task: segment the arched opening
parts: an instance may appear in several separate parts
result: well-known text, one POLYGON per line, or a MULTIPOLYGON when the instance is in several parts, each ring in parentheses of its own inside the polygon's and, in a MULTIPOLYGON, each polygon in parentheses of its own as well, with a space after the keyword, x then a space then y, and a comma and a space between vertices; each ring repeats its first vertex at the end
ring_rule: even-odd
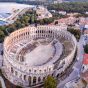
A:
POLYGON ((38 32, 39 34, 39 29, 38 32))
POLYGON ((22 55, 20 58, 21 63, 22 62, 24 61, 24 57, 22 55))
POLYGON ((33 77, 33 84, 36 84, 36 77, 33 77))
POLYGON ((49 68, 49 73, 51 70, 51 68, 49 68))
POLYGON ((41 82, 41 78, 39 76, 38 78, 38 82, 41 82))
POLYGON ((38 33, 37 30, 36 33, 38 33))
POLYGON ((38 71, 41 73, 41 70, 38 71))
POLYGON ((11 71, 13 74, 13 68, 11 66, 11 71))
POLYGON ((46 69, 43 71, 46 72, 46 69))
POLYGON ((22 74, 18 77, 20 77, 21 80, 22 78, 22 74))
POLYGON ((26 75, 24 75, 24 80, 26 80, 26 75))
POLYGON ((45 79, 45 77, 43 77, 43 82, 45 79))
POLYGON ((40 34, 42 32, 40 29, 40 34))
POLYGON ((27 31, 26 34, 27 36, 27 31))
POLYGON ((43 33, 44 33, 43 29, 42 32, 43 33))
POLYGON ((50 33, 51 33, 50 29, 49 32, 50 33))
POLYGON ((18 74, 16 70, 15 73, 16 77, 18 74))
POLYGON ((29 69, 29 72, 31 72, 31 69, 29 69))
POLYGON ((30 87, 31 85, 31 76, 28 77, 29 85, 30 87))

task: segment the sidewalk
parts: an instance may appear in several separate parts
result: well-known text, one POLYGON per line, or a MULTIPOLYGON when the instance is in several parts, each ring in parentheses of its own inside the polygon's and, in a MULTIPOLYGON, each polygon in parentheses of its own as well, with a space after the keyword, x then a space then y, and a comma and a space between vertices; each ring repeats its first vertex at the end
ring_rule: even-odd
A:
POLYGON ((1 88, 6 88, 5 83, 2 77, 0 76, 1 88))
POLYGON ((0 69, 2 66, 2 62, 3 58, 1 54, 0 56, 0 69))

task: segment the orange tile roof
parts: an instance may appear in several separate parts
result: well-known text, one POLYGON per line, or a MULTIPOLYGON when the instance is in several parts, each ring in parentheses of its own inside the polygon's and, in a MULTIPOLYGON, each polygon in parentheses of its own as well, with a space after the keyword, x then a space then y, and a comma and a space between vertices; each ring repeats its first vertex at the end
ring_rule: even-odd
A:
POLYGON ((84 54, 83 64, 88 65, 88 54, 84 54))

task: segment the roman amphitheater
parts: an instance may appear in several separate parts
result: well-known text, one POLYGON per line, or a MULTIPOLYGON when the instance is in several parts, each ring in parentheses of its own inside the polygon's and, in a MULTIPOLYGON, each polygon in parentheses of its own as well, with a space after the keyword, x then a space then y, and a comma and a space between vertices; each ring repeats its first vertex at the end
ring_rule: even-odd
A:
POLYGON ((73 60, 76 51, 77 45, 77 43, 75 37, 71 34, 65 30, 58 29, 58 27, 54 26, 39 26, 35 27, 30 26, 23 28, 16 31, 12 33, 7 37, 5 38, 4 45, 4 53, 3 58, 4 56, 3 65, 2 71, 5 77, 14 84, 17 85, 23 86, 25 87, 29 86, 33 86, 41 84, 48 75, 52 75, 56 77, 58 75, 65 71, 69 65, 70 65, 73 60))

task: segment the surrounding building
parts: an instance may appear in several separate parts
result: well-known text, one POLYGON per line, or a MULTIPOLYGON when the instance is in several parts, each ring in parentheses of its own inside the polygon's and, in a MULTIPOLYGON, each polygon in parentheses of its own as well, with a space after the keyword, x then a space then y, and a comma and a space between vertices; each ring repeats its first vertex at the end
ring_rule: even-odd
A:
POLYGON ((59 14, 64 15, 68 14, 67 13, 66 11, 59 11, 59 14))
POLYGON ((88 70, 88 54, 84 54, 83 64, 82 68, 82 72, 84 72, 88 70))
POLYGON ((67 26, 68 27, 65 23, 59 23, 55 25, 52 23, 48 25, 51 26, 56 26, 58 29, 63 30, 67 30, 67 26))
POLYGON ((84 88, 88 88, 88 69, 87 71, 81 74, 81 77, 86 85, 86 87, 84 88))
POLYGON ((38 20, 41 19, 48 18, 52 17, 52 15, 47 9, 42 6, 38 6, 36 9, 37 18, 38 20))
POLYGON ((54 21, 55 24, 56 21, 60 24, 61 23, 63 23, 67 25, 73 25, 76 21, 77 19, 74 17, 66 17, 68 18, 63 18, 59 19, 54 21))
POLYGON ((79 20, 79 25, 84 26, 84 28, 88 29, 88 18, 86 17, 80 17, 79 20))
POLYGON ((88 85, 85 83, 84 82, 82 79, 75 79, 65 84, 64 88, 88 88, 86 86, 88 85))

